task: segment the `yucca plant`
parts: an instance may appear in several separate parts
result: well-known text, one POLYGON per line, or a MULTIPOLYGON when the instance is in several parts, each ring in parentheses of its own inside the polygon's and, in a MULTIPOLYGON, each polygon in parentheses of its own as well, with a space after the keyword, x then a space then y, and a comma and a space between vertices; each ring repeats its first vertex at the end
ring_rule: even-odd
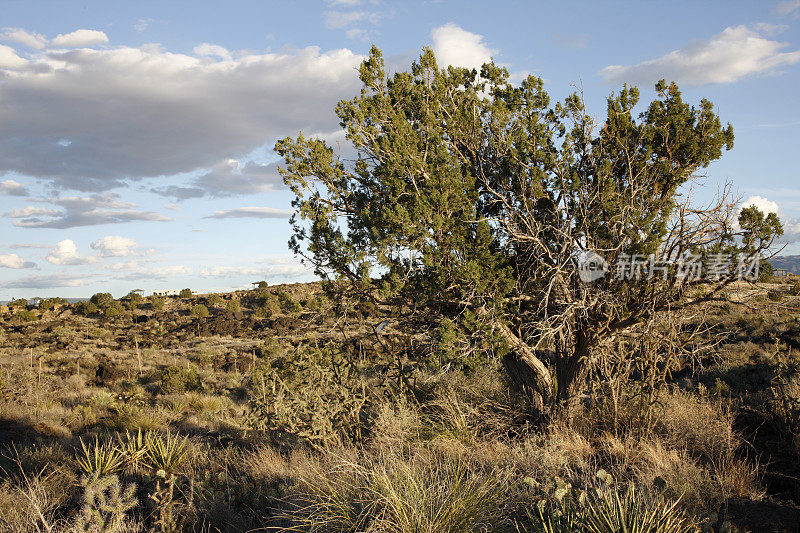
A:
POLYGON ((136 433, 132 434, 126 430, 124 437, 120 436, 118 440, 118 446, 124 458, 125 462, 132 471, 137 471, 144 459, 148 451, 147 444, 147 437, 148 433, 143 433, 139 428, 136 433))
POLYGON ((163 436, 155 432, 148 432, 145 437, 145 452, 143 455, 143 461, 148 467, 152 469, 157 476, 164 477, 172 476, 178 473, 180 466, 184 461, 188 454, 188 438, 184 437, 182 438, 168 433, 163 436))
POLYGON ((680 500, 670 502, 658 496, 651 496, 637 491, 634 485, 630 484, 622 495, 616 490, 609 488, 589 492, 585 526, 589 533, 681 533, 694 531, 688 524, 678 506, 680 500))
POLYGON ((99 478, 113 474, 121 470, 124 465, 125 458, 119 449, 110 443, 101 443, 96 436, 94 443, 87 446, 83 439, 80 439, 82 450, 76 458, 77 463, 79 467, 88 477, 99 478))

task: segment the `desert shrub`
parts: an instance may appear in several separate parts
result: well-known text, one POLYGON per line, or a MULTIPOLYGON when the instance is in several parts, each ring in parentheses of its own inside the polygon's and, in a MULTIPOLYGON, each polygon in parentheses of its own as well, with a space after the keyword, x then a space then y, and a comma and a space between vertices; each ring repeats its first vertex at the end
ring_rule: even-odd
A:
POLYGON ((361 436, 361 415, 366 399, 366 387, 358 369, 350 358, 332 346, 326 346, 319 348, 306 347, 294 353, 291 357, 275 361, 268 369, 255 369, 250 378, 253 390, 250 398, 247 424, 257 429, 274 431, 281 435, 305 440, 315 447, 322 448, 348 440, 359 441, 361 436))
POLYGON ((174 394, 194 390, 198 390, 202 388, 200 378, 195 369, 188 369, 181 366, 172 365, 165 368, 161 371, 161 392, 164 394, 174 394))
POLYGON ((102 309, 109 306, 115 301, 113 297, 110 293, 96 293, 90 298, 90 302, 102 309))
POLYGON ((226 307, 226 311, 230 313, 237 313, 241 311, 241 305, 239 300, 235 299, 232 299, 227 301, 226 307))
POLYGON ((790 288, 789 287, 788 294, 789 294, 793 296, 800 296, 800 282, 794 282, 790 288))
POLYGON ((189 298, 191 298, 193 294, 190 288, 183 288, 179 293, 179 297, 184 299, 189 298))
POLYGON ((15 315, 20 321, 25 322, 29 322, 37 320, 38 316, 36 312, 32 310, 24 309, 24 308, 18 310, 15 315))
POLYGON ((23 298, 19 298, 21 299, 13 299, 8 303, 8 307, 11 309, 18 308, 23 308, 23 309, 28 307, 28 303, 27 299, 23 298))
POLYGON ((124 313, 125 311, 121 304, 115 301, 109 305, 103 308, 103 315, 106 317, 113 317, 118 316, 124 313))
POLYGON ((759 263, 758 281, 763 282, 767 282, 771 281, 774 272, 774 268, 771 262, 762 259, 759 263))
POLYGON ((205 318, 209 316, 209 311, 206 306, 201 304, 197 304, 192 307, 190 311, 191 316, 199 318, 205 318))
POLYGON ((223 301, 223 299, 217 294, 212 294, 206 298, 206 305, 210 306, 211 307, 216 307, 220 305, 223 301))
POLYGON ((154 310, 159 311, 163 309, 165 304, 165 298, 161 297, 154 296, 150 300, 151 305, 154 310))
POLYGON ((782 291, 778 289, 774 289, 769 291, 767 295, 769 300, 774 301, 780 301, 783 299, 784 295, 782 291))
POLYGON ((93 302, 89 301, 81 301, 76 303, 72 306, 75 312, 84 316, 88 316, 96 314, 100 310, 93 302))
POLYGON ((280 289, 277 293, 277 298, 280 308, 284 313, 289 314, 300 312, 302 308, 299 303, 294 300, 290 294, 280 289))

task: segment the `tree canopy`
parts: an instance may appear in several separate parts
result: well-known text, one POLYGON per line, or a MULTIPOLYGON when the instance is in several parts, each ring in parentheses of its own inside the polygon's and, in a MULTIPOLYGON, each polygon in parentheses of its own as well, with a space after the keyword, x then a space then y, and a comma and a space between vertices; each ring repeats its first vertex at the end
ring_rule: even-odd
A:
POLYGON ((655 85, 657 97, 639 112, 639 89, 626 86, 608 98, 605 118, 595 121, 578 92, 553 105, 541 79, 530 75, 518 85, 511 84, 507 70, 491 62, 479 69, 440 68, 432 51, 426 48, 408 72, 387 74, 381 52, 374 46, 359 70, 362 87, 359 96, 340 102, 335 110, 356 155, 348 159, 321 140, 300 135, 277 142, 276 150, 285 160, 280 172, 295 195, 291 248, 308 259, 322 278, 342 282, 363 297, 406 302, 410 308, 444 316, 472 313, 511 350, 505 366, 548 405, 564 404, 582 388, 595 349, 619 333, 649 320, 662 311, 712 298, 735 279, 732 265, 711 289, 687 302, 692 287, 704 282, 680 276, 680 264, 692 255, 706 259, 723 251, 733 257, 754 258, 783 230, 774 214, 765 216, 753 208, 742 211, 737 225, 735 203, 725 193, 712 205, 697 207, 688 194, 698 172, 733 147, 733 127, 723 124, 707 99, 695 107, 684 101, 676 84, 662 81, 655 85), (628 257, 654 258, 670 265, 636 275, 618 276, 608 270, 628 257), (580 278, 576 263, 589 252, 602 260, 607 274, 589 283, 580 278))

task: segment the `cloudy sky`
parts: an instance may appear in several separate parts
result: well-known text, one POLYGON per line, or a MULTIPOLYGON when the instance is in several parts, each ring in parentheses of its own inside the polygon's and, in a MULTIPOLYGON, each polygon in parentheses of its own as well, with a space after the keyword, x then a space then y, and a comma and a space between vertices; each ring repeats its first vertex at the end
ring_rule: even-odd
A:
POLYGON ((602 115, 607 95, 626 82, 641 86, 644 100, 652 97, 652 84, 661 77, 677 81, 690 101, 710 98, 723 119, 735 125, 736 147, 708 170, 708 185, 698 194, 711 197, 720 185, 731 181, 742 200, 779 213, 787 225, 788 252, 800 253, 796 240, 800 234, 800 174, 795 158, 800 137, 800 0, 768 2, 507 2, 340 0, 313 2, 122 2, 4 1, 0 42, 0 298, 56 295, 78 297, 108 290, 118 297, 135 288, 150 290, 188 287, 199 291, 232 289, 263 278, 274 283, 312 279, 288 251, 290 198, 276 172, 275 139, 302 131, 336 143, 342 140, 332 106, 357 92, 356 68, 372 42, 380 46, 392 65, 404 68, 425 44, 433 47, 441 62, 471 67, 492 57, 518 77, 531 73, 543 77, 553 99, 562 99, 581 85, 592 112, 602 115))

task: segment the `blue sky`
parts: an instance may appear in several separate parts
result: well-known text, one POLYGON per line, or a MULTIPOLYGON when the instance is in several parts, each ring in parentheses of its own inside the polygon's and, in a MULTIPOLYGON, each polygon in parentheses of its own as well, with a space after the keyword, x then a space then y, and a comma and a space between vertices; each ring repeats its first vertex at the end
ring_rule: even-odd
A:
POLYGON ((118 297, 135 288, 153 290, 188 287, 198 291, 229 290, 263 278, 273 283, 313 279, 288 251, 290 194, 282 188, 271 149, 276 139, 302 131, 336 143, 342 140, 332 106, 358 91, 355 69, 372 42, 380 47, 394 68, 406 68, 424 45, 432 45, 442 64, 477 65, 489 57, 507 66, 516 79, 528 74, 542 76, 553 99, 562 99, 581 84, 591 112, 602 116, 608 94, 628 81, 640 86, 643 100, 651 99, 653 82, 662 77, 677 81, 689 102, 710 98, 722 119, 735 125, 735 147, 707 170, 707 184, 698 197, 710 199, 721 185, 730 181, 743 201, 780 213, 787 229, 787 253, 800 251, 800 184, 795 156, 800 138, 800 0, 773 2, 485 2, 332 0, 319 2, 130 2, 2 1, 0 40, 0 299, 54 295, 78 297, 108 290, 118 297))

